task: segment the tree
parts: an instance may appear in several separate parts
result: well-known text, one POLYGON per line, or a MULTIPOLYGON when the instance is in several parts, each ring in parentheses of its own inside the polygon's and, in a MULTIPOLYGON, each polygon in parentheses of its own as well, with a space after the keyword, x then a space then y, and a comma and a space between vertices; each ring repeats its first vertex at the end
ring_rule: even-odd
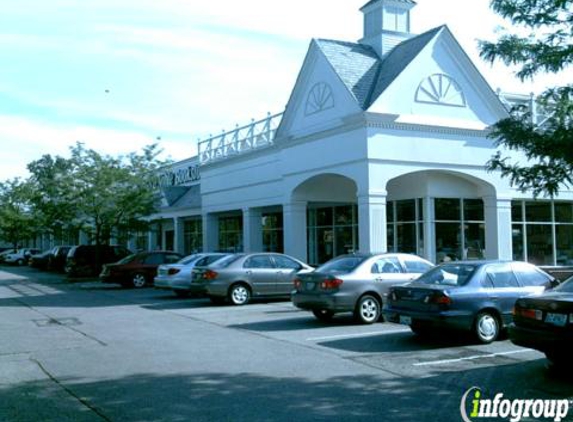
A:
POLYGON ((27 167, 31 175, 28 181, 31 191, 31 203, 34 208, 38 223, 43 230, 57 239, 62 239, 64 231, 79 229, 78 224, 79 211, 73 200, 74 196, 71 183, 73 179, 71 162, 67 159, 57 156, 44 155, 38 160, 29 163, 27 167))
POLYGON ((108 244, 113 234, 120 235, 122 231, 137 230, 145 226, 144 218, 155 211, 157 201, 156 192, 151 188, 157 176, 157 170, 165 164, 156 158, 160 152, 155 145, 146 146, 141 154, 132 153, 114 158, 108 155, 102 155, 94 150, 85 148, 83 144, 78 143, 71 148, 70 169, 69 176, 65 182, 69 189, 72 200, 77 209, 77 217, 83 222, 82 229, 91 236, 96 245, 108 244))
MULTIPOLYGON (((489 171, 500 170, 503 177, 509 177, 511 184, 523 191, 531 190, 534 196, 542 194, 552 197, 556 196, 561 188, 573 187, 573 84, 566 84, 573 79, 570 74, 564 85, 548 89, 537 98, 543 121, 532 121, 533 111, 520 106, 512 109, 509 117, 495 124, 490 135, 502 149, 497 152, 487 164, 489 171), (506 155, 507 151, 522 151, 529 162, 521 163, 506 155)), ((496 13, 529 32, 524 36, 505 32, 495 43, 482 41, 480 47, 482 58, 492 63, 499 59, 507 65, 517 65, 519 69, 516 74, 521 80, 532 79, 541 72, 558 73, 569 69, 573 61, 573 0, 491 0, 491 7, 496 13)))
POLYGON ((35 237, 37 230, 37 222, 32 210, 30 201, 31 193, 30 186, 26 183, 17 178, 15 179, 0 183, 0 237, 5 241, 11 243, 15 249, 22 243, 35 237))

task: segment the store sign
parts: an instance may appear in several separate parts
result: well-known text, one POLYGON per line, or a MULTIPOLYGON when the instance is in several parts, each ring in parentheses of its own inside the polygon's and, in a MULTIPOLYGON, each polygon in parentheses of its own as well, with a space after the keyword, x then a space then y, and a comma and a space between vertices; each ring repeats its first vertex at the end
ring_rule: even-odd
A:
POLYGON ((187 167, 166 171, 162 173, 158 176, 160 187, 178 186, 193 182, 200 180, 200 174, 199 165, 193 165, 187 167))

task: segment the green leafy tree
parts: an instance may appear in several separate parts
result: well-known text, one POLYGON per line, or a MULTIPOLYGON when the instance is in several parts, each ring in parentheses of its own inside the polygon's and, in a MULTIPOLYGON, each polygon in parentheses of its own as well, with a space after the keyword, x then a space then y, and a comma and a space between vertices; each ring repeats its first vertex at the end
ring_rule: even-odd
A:
MULTIPOLYGON (((541 195, 556 196, 561 188, 573 187, 573 89, 571 74, 564 79, 564 84, 546 90, 537 99, 539 110, 544 116, 543 121, 534 121, 531 110, 515 106, 508 118, 502 120, 493 126, 491 136, 501 148, 486 165, 490 171, 499 170, 504 177, 508 177, 513 185, 524 191, 530 191, 536 196, 541 195), (507 151, 520 151, 526 156, 527 162, 516 161, 507 155, 507 151)), ((570 69, 573 59, 573 0, 491 0, 491 6, 494 11, 520 29, 525 30, 526 34, 522 35, 505 31, 496 42, 480 42, 481 57, 493 63, 498 59, 508 65, 516 65, 519 69, 516 74, 521 80, 532 79, 540 73, 560 73, 570 69)))
POLYGON ((165 164, 157 159, 159 152, 156 145, 146 146, 141 154, 133 153, 124 156, 114 157, 101 154, 92 149, 86 149, 83 144, 79 143, 71 148, 70 169, 70 178, 65 182, 69 187, 71 198, 77 209, 77 217, 82 220, 84 231, 90 234, 96 245, 108 244, 113 234, 119 236, 122 231, 136 231, 145 227, 144 218, 156 210, 156 192, 151 187, 157 176, 157 170, 165 164))
POLYGON ((26 241, 34 238, 38 232, 37 220, 33 213, 30 200, 31 196, 31 192, 30 185, 18 178, 0 183, 0 238, 16 247, 26 241))
POLYGON ((52 235, 57 239, 62 239, 64 232, 79 229, 78 218, 79 210, 72 198, 76 196, 72 189, 73 174, 70 160, 57 156, 45 155, 38 160, 31 162, 27 167, 31 175, 28 180, 31 190, 31 203, 34 208, 38 224, 43 228, 44 232, 52 235))

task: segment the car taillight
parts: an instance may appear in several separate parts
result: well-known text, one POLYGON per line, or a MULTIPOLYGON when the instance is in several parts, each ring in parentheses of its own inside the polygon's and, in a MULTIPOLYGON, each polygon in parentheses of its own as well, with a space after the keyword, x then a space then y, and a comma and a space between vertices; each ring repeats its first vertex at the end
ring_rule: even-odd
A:
POLYGON ((448 306, 452 304, 452 300, 450 296, 449 296, 444 293, 441 293, 437 294, 433 294, 429 296, 426 297, 424 301, 427 303, 436 304, 441 305, 448 306))
POLYGON ((541 310, 529 309, 514 307, 513 310, 513 315, 515 316, 519 316, 523 318, 533 319, 536 320, 541 321, 543 318, 543 314, 541 310))
POLYGON ((343 282, 343 280, 335 278, 329 278, 324 280, 321 284, 321 288, 324 289, 335 289, 339 287, 343 282))
POLYGON ((210 270, 206 270, 203 274, 203 279, 208 280, 212 280, 217 278, 218 274, 217 272, 210 270))
POLYGON ((293 280, 294 287, 297 289, 300 289, 302 286, 302 280, 301 280, 297 278, 293 280))
POLYGON ((180 272, 180 269, 173 268, 169 268, 171 269, 168 269, 167 274, 170 275, 174 275, 180 272))

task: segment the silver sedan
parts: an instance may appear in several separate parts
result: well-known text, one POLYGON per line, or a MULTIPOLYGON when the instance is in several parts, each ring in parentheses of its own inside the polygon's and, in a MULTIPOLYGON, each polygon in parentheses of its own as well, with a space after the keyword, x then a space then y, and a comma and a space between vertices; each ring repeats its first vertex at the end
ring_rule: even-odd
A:
POLYGON ((172 290, 178 297, 185 297, 192 293, 203 293, 203 287, 192 283, 192 270, 197 266, 205 266, 213 263, 222 258, 229 255, 224 253, 198 253, 186 257, 174 264, 164 265, 158 266, 157 275, 154 279, 154 286, 159 289, 163 289, 172 290))
POLYGON ((214 303, 220 303, 227 300, 234 305, 243 305, 248 303, 252 297, 288 297, 293 288, 293 281, 298 273, 314 271, 312 267, 290 256, 277 253, 252 253, 250 254, 235 254, 220 260, 209 266, 203 267, 196 266, 193 271, 193 283, 204 287, 206 293, 214 303))
POLYGON ((380 318, 382 307, 391 286, 401 285, 413 280, 434 266, 429 261, 414 255, 398 253, 387 253, 374 255, 362 254, 344 255, 327 262, 310 274, 300 274, 295 281, 295 289, 291 297, 293 304, 300 309, 311 311, 319 320, 326 321, 331 319, 334 314, 344 312, 353 312, 356 320, 361 323, 368 324, 376 322, 380 318))

